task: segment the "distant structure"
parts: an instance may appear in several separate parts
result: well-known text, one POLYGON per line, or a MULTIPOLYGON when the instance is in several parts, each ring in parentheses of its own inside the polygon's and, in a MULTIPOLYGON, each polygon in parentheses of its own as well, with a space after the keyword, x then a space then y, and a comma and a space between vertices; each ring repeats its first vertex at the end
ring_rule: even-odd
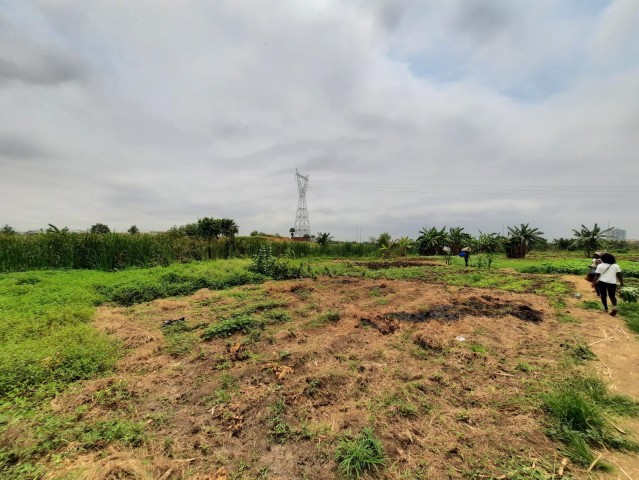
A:
POLYGON ((614 228, 607 232, 607 237, 612 240, 622 241, 626 241, 626 231, 627 230, 623 229, 614 228))
POLYGON ((302 176, 296 168, 296 178, 298 186, 298 191, 299 193, 297 210, 294 228, 295 228, 295 238, 310 238, 311 233, 306 200, 306 192, 308 185, 308 176, 302 176))

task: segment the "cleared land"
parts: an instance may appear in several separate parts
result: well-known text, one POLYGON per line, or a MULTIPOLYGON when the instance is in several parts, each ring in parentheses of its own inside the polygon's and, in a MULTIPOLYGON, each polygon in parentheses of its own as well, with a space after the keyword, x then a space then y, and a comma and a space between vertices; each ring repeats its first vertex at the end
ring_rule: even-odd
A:
MULTIPOLYGON (((247 262, 226 262, 113 274, 93 272, 31 272, 3 277, 5 292, 22 291, 3 305, 8 312, 21 299, 32 306, 42 284, 63 275, 90 278, 91 289, 54 283, 76 301, 75 310, 85 312, 75 323, 82 341, 89 330, 93 356, 75 355, 73 365, 60 364, 74 340, 56 336, 51 325, 32 326, 51 349, 38 358, 37 379, 17 386, 3 404, 2 461, 7 478, 60 478, 317 479, 340 478, 340 447, 369 427, 382 444, 384 463, 374 475, 380 478, 501 478, 526 479, 563 478, 617 478, 617 474, 586 472, 589 465, 574 460, 561 467, 568 448, 559 438, 555 421, 548 413, 548 395, 577 378, 588 378, 597 373, 590 348, 595 296, 572 301, 573 283, 562 277, 458 268, 435 261, 412 258, 393 261, 328 261, 314 263, 314 278, 260 283, 264 279, 244 272, 247 262), (70 371, 87 373, 68 388, 57 376, 70 371), (161 298, 176 293, 187 296, 161 298)), ((631 432, 627 412, 605 411, 609 430, 631 432)), ((636 319, 636 307, 627 303, 622 310, 628 320, 636 319)), ((31 334, 28 330, 14 334, 13 345, 24 346, 20 339, 31 334)), ((619 321, 626 342, 637 342, 632 333, 619 321)), ((4 339, 12 334, 5 321, 4 339)))

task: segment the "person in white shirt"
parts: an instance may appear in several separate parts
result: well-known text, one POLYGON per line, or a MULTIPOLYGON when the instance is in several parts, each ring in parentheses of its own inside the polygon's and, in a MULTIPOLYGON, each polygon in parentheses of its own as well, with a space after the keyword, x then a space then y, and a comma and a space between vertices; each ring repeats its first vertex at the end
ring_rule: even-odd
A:
POLYGON ((599 292, 604 309, 604 311, 608 312, 607 296, 611 298, 612 308, 610 312, 611 317, 617 315, 617 301, 616 296, 617 280, 622 287, 623 285, 623 279, 620 267, 617 265, 615 257, 612 254, 606 253, 601 256, 601 263, 596 267, 595 274, 595 281, 599 288, 599 292))

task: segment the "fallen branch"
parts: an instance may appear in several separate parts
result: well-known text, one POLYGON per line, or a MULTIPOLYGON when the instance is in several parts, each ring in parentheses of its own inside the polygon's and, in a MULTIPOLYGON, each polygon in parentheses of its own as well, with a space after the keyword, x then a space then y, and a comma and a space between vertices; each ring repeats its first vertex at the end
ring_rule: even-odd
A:
POLYGON ((607 337, 607 338, 590 343, 589 346, 593 346, 593 345, 604 342, 615 339, 615 337, 607 337))

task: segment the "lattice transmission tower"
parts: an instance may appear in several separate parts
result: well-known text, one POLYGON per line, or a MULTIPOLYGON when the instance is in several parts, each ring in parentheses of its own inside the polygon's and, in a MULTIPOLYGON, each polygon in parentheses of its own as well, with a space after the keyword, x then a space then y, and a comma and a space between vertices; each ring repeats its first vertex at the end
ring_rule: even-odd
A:
POLYGON ((310 237, 310 226, 306 201, 306 193, 308 185, 308 175, 306 176, 301 175, 296 168, 296 178, 298 186, 298 191, 299 193, 297 210, 294 228, 295 228, 295 237, 310 237))

